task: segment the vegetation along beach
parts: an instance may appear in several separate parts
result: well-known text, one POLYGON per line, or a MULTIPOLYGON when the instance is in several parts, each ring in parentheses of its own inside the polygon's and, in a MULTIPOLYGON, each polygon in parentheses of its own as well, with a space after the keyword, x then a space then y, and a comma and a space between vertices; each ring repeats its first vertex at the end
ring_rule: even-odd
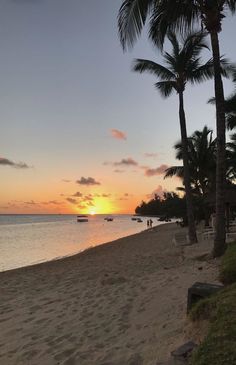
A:
POLYGON ((236 358, 236 128, 236 49, 234 45, 236 0, 121 0, 117 2, 102 0, 44 0, 3 0, 0 13, 1 75, 0 119, 1 127, 0 156, 0 365, 236 365, 236 358))

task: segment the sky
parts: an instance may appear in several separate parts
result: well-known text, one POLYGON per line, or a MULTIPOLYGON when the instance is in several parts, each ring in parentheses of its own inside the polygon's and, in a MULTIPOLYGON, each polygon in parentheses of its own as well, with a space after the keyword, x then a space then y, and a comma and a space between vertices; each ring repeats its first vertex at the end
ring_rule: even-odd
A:
MULTIPOLYGON (((98 0, 0 0, 0 123, 1 127, 0 142, 0 213, 133 213, 136 206, 143 200, 148 200, 154 192, 174 191, 181 183, 177 178, 163 180, 164 169, 177 163, 173 146, 180 138, 177 94, 164 101, 154 88, 155 78, 150 75, 140 75, 130 70, 133 58, 146 58, 162 63, 162 56, 147 39, 145 31, 133 49, 124 54, 119 42, 117 26, 117 14, 122 1, 98 0)), ((214 93, 212 80, 203 84, 186 88, 185 101, 188 135, 206 125, 215 130, 215 110, 207 101, 214 93)), ((236 63, 236 49, 234 39, 236 18, 228 17, 223 21, 223 31, 220 35, 221 52, 236 63)), ((225 94, 229 95, 233 90, 231 81, 225 81, 225 94)), ((211 58, 210 52, 203 57, 211 58)))

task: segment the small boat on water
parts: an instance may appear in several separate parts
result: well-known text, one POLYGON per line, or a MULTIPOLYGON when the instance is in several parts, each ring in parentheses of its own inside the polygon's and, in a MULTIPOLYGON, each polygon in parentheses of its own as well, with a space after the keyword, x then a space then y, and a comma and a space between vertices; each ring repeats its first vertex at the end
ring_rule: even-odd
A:
POLYGON ((132 217, 131 219, 132 221, 136 221, 140 218, 134 217, 132 217))
POLYGON ((103 219, 106 220, 108 222, 114 221, 112 220, 114 219, 110 217, 107 217, 103 219))
POLYGON ((137 218, 139 219, 135 220, 139 223, 143 222, 141 218, 137 218))
POLYGON ((85 215, 77 215, 77 218, 87 218, 89 216, 85 215))
POLYGON ((88 219, 86 218, 77 218, 77 222, 81 222, 79 223, 84 222, 88 222, 88 219))

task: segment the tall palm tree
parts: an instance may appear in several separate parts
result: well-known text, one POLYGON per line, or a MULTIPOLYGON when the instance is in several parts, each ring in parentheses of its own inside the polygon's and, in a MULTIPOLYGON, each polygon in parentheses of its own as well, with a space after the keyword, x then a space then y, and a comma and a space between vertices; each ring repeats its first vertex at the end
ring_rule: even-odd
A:
POLYGON ((218 33, 222 31, 222 21, 227 11, 234 13, 236 10, 236 0, 125 0, 120 8, 118 18, 118 23, 121 42, 124 48, 132 46, 140 34, 143 27, 150 14, 149 31, 149 36, 161 49, 166 36, 169 30, 183 32, 200 23, 202 27, 210 34, 214 67, 214 80, 216 104, 217 153, 216 182, 216 230, 213 253, 215 257, 222 255, 226 248, 225 239, 225 174, 226 168, 225 139, 225 122, 224 93, 222 80, 220 70, 220 53, 218 33))
POLYGON ((203 48, 208 48, 205 39, 205 34, 201 32, 193 33, 188 34, 181 45, 178 41, 174 33, 170 32, 168 36, 172 46, 172 53, 165 52, 163 56, 166 66, 161 65, 152 61, 144 59, 136 59, 134 62, 133 70, 141 73, 148 72, 155 75, 159 80, 155 85, 155 86, 164 98, 168 97, 174 92, 178 93, 179 103, 179 118, 181 134, 181 138, 184 170, 184 182, 186 194, 187 211, 189 231, 189 238, 191 243, 197 242, 196 230, 194 220, 193 206, 191 194, 191 181, 188 163, 189 163, 188 154, 188 144, 185 113, 184 108, 184 93, 186 85, 189 82, 193 84, 198 83, 213 77, 213 66, 211 60, 203 64, 199 55, 203 48))

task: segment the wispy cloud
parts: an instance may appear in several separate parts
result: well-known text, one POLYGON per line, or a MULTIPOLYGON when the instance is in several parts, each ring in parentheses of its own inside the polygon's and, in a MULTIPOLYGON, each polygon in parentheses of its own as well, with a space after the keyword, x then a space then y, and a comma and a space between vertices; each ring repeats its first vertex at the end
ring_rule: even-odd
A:
POLYGON ((101 185, 101 183, 97 181, 92 177, 84 178, 86 177, 81 177, 80 179, 76 181, 77 184, 89 186, 96 185, 101 185))
POLYGON ((123 158, 121 161, 117 162, 114 162, 113 165, 116 166, 137 166, 138 164, 139 163, 132 158, 130 157, 127 158, 123 158))
POLYGON ((67 179, 62 179, 62 182, 69 183, 72 181, 67 179))
POLYGON ((78 205, 76 204, 78 203, 76 199, 72 198, 66 198, 66 200, 70 203, 74 205, 78 205))
POLYGON ((123 132, 119 130, 115 129, 111 129, 110 132, 113 138, 120 140, 126 140, 127 138, 126 133, 123 132))
POLYGON ((80 192, 78 191, 71 196, 80 198, 84 195, 80 192))
POLYGON ((26 169, 31 167, 26 164, 27 163, 21 162, 15 162, 6 158, 0 157, 0 165, 4 166, 8 166, 21 169, 26 169))
POLYGON ((155 168, 151 168, 145 167, 145 176, 149 177, 161 175, 165 173, 165 171, 169 166, 165 164, 160 165, 159 167, 155 168))
POLYGON ((39 203, 37 203, 33 200, 29 200, 31 201, 25 201, 24 204, 29 205, 39 205, 39 203))
POLYGON ((115 169, 114 172, 117 173, 123 173, 124 171, 125 170, 115 169))
POLYGON ((63 203, 55 200, 51 200, 51 201, 42 202, 41 204, 46 205, 60 205, 63 203))

